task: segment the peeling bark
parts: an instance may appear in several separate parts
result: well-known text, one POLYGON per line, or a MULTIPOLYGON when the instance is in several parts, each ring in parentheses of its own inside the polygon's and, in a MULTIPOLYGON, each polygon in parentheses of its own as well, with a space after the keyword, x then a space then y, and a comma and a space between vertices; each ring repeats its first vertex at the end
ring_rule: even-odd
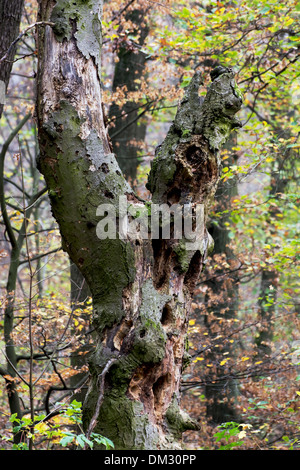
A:
POLYGON ((53 213, 59 225, 64 248, 85 277, 91 292, 94 310, 93 321, 97 336, 96 348, 90 360, 90 382, 84 406, 84 425, 89 431, 91 422, 95 431, 111 439, 117 449, 166 449, 179 448, 181 433, 187 429, 198 429, 198 425, 180 410, 180 380, 186 357, 185 343, 192 292, 212 243, 205 228, 206 214, 221 172, 218 151, 231 129, 238 125, 233 115, 241 107, 241 99, 234 94, 234 74, 229 70, 214 80, 203 103, 199 102, 198 91, 201 77, 196 74, 178 111, 175 121, 162 145, 158 148, 149 179, 149 188, 153 195, 152 205, 142 204, 124 178, 110 149, 102 114, 100 80, 99 46, 101 39, 99 24, 101 17, 100 2, 95 0, 71 2, 60 0, 40 3, 40 19, 58 23, 52 30, 49 26, 39 34, 39 63, 37 112, 41 155, 39 167, 47 182, 53 213), (201 229, 190 247, 190 240, 176 237, 173 220, 168 238, 143 237, 141 229, 138 234, 114 239, 97 237, 98 206, 105 203, 114 209, 119 222, 123 219, 119 207, 120 197, 126 197, 128 206, 147 210, 152 216, 153 204, 187 204, 196 211, 196 206, 202 203, 205 209, 201 220, 201 229), (90 29, 86 39, 83 33, 83 25, 97 26, 90 29))

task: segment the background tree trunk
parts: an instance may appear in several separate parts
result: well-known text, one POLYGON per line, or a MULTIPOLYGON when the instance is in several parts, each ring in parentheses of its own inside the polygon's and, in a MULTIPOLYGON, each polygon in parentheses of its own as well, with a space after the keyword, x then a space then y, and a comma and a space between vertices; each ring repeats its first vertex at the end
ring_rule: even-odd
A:
MULTIPOLYGON (((275 268, 266 266, 262 269, 259 295, 258 300, 258 312, 259 326, 256 333, 255 342, 257 349, 257 359, 265 360, 272 357, 272 349, 275 319, 277 310, 277 303, 280 274, 275 268)), ((292 148, 286 148, 284 152, 280 151, 274 152, 274 160, 271 167, 269 197, 274 203, 269 205, 268 212, 266 218, 270 232, 266 238, 266 243, 274 244, 277 234, 277 230, 276 226, 282 215, 277 205, 277 201, 286 190, 291 181, 295 166, 294 163, 295 155, 292 148)), ((285 97, 285 104, 280 110, 275 113, 273 102, 270 107, 276 117, 275 121, 271 120, 272 126, 275 134, 279 139, 282 138, 288 139, 290 136, 290 132, 281 127, 281 121, 288 113, 288 109, 290 109, 287 105, 291 99, 290 95, 287 93, 285 97)))
MULTIPOLYGON (((90 320, 89 315, 85 313, 85 311, 88 305, 87 303, 90 298, 90 290, 81 272, 75 264, 71 262, 70 267, 71 298, 71 308, 81 312, 80 317, 85 319, 85 330, 81 331, 82 335, 86 335, 86 343, 84 344, 78 349, 71 354, 71 364, 73 368, 79 370, 87 365, 88 356, 92 351, 92 345, 89 341, 89 336, 91 333, 92 326, 90 324, 90 320)), ((85 383, 86 373, 84 370, 71 377, 70 384, 72 388, 78 388, 78 391, 74 394, 74 398, 82 403, 84 402, 87 388, 85 383)))
MULTIPOLYGON (((124 106, 120 106, 115 103, 110 106, 109 113, 109 117, 113 124, 109 130, 114 153, 116 154, 117 161, 127 180, 133 184, 136 178, 137 174, 139 147, 139 142, 144 142, 147 126, 147 122, 143 113, 147 109, 146 102, 143 109, 141 103, 128 100, 124 106)), ((149 28, 144 17, 147 11, 146 9, 142 8, 138 10, 136 8, 125 17, 131 20, 136 26, 136 32, 139 36, 138 44, 135 45, 125 40, 123 45, 121 44, 118 54, 118 61, 115 67, 112 91, 114 92, 119 88, 126 87, 127 92, 137 91, 138 87, 138 82, 143 76, 146 60, 146 55, 141 49, 149 32, 149 28)))
POLYGON ((182 432, 187 429, 197 429, 198 425, 180 410, 180 385, 190 304, 194 288, 211 242, 205 227, 206 214, 221 172, 218 151, 233 128, 240 125, 233 115, 240 109, 242 101, 235 84, 233 72, 226 69, 220 76, 216 76, 202 105, 199 101, 198 90, 201 80, 199 75, 194 76, 168 135, 157 151, 150 175, 148 187, 153 196, 152 203, 188 205, 195 211, 200 204, 205 209, 194 244, 189 248, 189 240, 175 238, 172 229, 170 238, 144 238, 141 232, 132 236, 99 239, 96 232, 99 219, 97 209, 100 204, 107 204, 107 210, 115 210, 118 221, 123 219, 118 205, 122 197, 134 208, 149 210, 149 205, 142 205, 124 178, 111 150, 103 120, 100 89, 101 1, 90 0, 88 5, 80 1, 69 3, 64 0, 44 2, 40 4, 40 20, 54 22, 54 27, 47 26, 39 32, 38 49, 39 66, 37 89, 37 114, 40 148, 39 167, 47 183, 53 213, 59 225, 64 249, 83 274, 89 286, 93 301, 93 322, 97 337, 96 348, 90 363, 90 383, 84 407, 84 423, 88 436, 93 430, 111 439, 117 449, 177 449, 182 432))
POLYGON ((0 60, 8 53, 5 59, 0 64, 0 119, 3 111, 4 101, 2 98, 7 89, 14 58, 16 50, 17 44, 12 47, 10 47, 15 39, 17 38, 19 32, 20 24, 23 8, 24 0, 2 0, 0 4, 0 60))
MULTIPOLYGON (((231 358, 235 358, 234 346, 229 343, 225 345, 208 351, 206 356, 210 363, 215 364, 212 373, 209 368, 205 374, 205 379, 207 383, 205 387, 205 394, 207 401, 207 416, 215 423, 223 423, 229 421, 239 421, 235 405, 238 392, 236 380, 226 377, 223 381, 225 367, 219 365, 224 359, 224 352, 231 358)), ((226 336, 228 328, 227 320, 237 318, 239 303, 239 295, 238 274, 228 274, 230 267, 224 267, 222 260, 216 259, 215 263, 220 265, 214 272, 214 277, 205 284, 209 287, 207 302, 209 301, 205 321, 212 343, 217 335, 226 336), (224 318, 225 322, 220 322, 220 318, 224 318)), ((231 214, 231 199, 237 195, 237 179, 232 179, 228 181, 220 181, 215 196, 217 202, 215 210, 223 214, 217 220, 217 224, 211 224, 209 230, 214 240, 214 254, 218 256, 225 255, 224 259, 231 267, 234 260, 234 254, 230 248, 230 230, 229 225, 231 214)), ((227 143, 226 148, 234 147, 236 137, 232 136, 227 143)), ((232 157, 225 162, 229 166, 233 164, 232 157)))
MULTIPOLYGON (((24 0, 3 0, 0 5, 0 108, 0 119, 4 108, 5 94, 7 90, 17 45, 12 46, 13 41, 17 38, 19 31, 23 8, 24 0)), ((14 313, 15 292, 17 281, 17 272, 20 260, 20 253, 25 234, 25 225, 23 225, 17 240, 12 231, 7 228, 11 245, 10 265, 8 275, 6 288, 7 294, 7 301, 4 313, 4 331, 5 347, 7 362, 7 374, 12 378, 16 378, 17 359, 14 344, 12 337, 14 313)), ((13 131, 10 138, 2 147, 0 158, 0 185, 1 211, 4 219, 6 219, 6 224, 10 225, 6 212, 6 205, 4 193, 4 165, 6 152, 13 137, 17 134, 17 130, 13 131)), ((6 381, 6 387, 9 405, 11 414, 16 414, 18 418, 22 418, 22 413, 16 383, 12 380, 8 378, 6 381)), ((30 116, 26 116, 16 129, 20 130, 30 116)), ((18 443, 20 439, 20 434, 15 434, 13 442, 18 443)))

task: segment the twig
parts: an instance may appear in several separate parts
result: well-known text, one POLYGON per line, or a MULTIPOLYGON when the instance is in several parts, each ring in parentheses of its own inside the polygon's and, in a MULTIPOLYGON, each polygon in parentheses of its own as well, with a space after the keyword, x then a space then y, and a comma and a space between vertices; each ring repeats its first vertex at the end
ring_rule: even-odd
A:
POLYGON ((86 436, 88 440, 96 424, 98 415, 99 415, 100 408, 102 404, 104 396, 104 387, 105 377, 112 364, 119 358, 117 357, 113 357, 108 361, 103 370, 99 375, 98 378, 98 383, 101 378, 99 388, 99 394, 94 414, 90 422, 88 430, 86 436))
POLYGON ((47 25, 52 27, 55 26, 55 23, 51 22, 43 21, 39 22, 36 22, 27 27, 24 31, 20 33, 18 37, 12 42, 5 55, 0 59, 0 63, 5 60, 6 60, 9 55, 11 51, 15 45, 23 36, 27 34, 27 32, 37 26, 47 26, 47 25))
MULTIPOLYGON (((33 385, 36 385, 39 381, 42 376, 52 362, 52 358, 53 358, 55 353, 57 352, 59 344, 61 343, 67 331, 72 318, 73 318, 74 308, 74 306, 73 305, 71 313, 68 320, 67 324, 63 332, 58 340, 54 349, 46 365, 41 373, 36 379, 33 385)), ((85 280, 83 279, 78 296, 80 295, 80 290, 81 292, 85 280)))
POLYGON ((28 261, 35 261, 42 258, 54 253, 56 253, 62 249, 62 247, 61 246, 57 248, 50 251, 49 252, 40 254, 35 256, 31 258, 26 259, 19 262, 19 266, 20 265, 30 262, 28 261))
POLYGON ((147 112, 150 108, 150 104, 148 104, 146 108, 138 115, 128 123, 120 129, 111 135, 110 138, 112 139, 114 138, 121 133, 126 129, 132 125, 134 123, 147 112))
MULTIPOLYGON (((33 372, 34 355, 33 342, 32 319, 32 302, 33 296, 32 289, 34 273, 30 257, 29 241, 27 235, 27 211, 25 199, 25 195, 24 190, 25 190, 23 168, 23 161, 21 148, 20 141, 19 144, 20 161, 21 177, 22 190, 23 202, 24 222, 25 238, 25 243, 28 261, 29 273, 30 278, 29 283, 28 320, 29 350, 30 348, 29 371, 29 395, 30 409, 31 423, 30 428, 32 432, 34 428, 33 424, 35 411, 34 408, 34 395, 33 372)), ((32 450, 33 444, 33 440, 32 435, 29 439, 29 450, 32 450)))
POLYGON ((13 130, 3 145, 0 155, 0 202, 3 220, 4 221, 9 238, 12 247, 15 247, 17 244, 6 209, 6 205, 4 193, 3 176, 4 178, 4 162, 6 153, 10 144, 14 138, 29 119, 32 115, 31 113, 27 114, 13 130))
POLYGON ((115 13, 111 19, 111 21, 113 21, 122 15, 131 4, 134 3, 135 0, 130 0, 124 8, 117 13, 115 13))

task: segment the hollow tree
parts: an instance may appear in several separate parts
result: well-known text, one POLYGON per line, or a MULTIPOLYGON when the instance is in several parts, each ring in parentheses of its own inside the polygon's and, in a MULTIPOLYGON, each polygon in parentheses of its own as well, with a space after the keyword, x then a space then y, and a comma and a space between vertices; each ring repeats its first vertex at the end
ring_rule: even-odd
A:
POLYGON ((100 77, 101 49, 101 2, 97 0, 82 1, 51 0, 40 2, 39 21, 51 22, 38 33, 37 117, 40 151, 38 166, 47 183, 53 214, 59 224, 63 246, 88 283, 93 301, 93 323, 97 339, 94 352, 89 361, 90 381, 84 405, 84 424, 88 435, 94 431, 109 437, 118 449, 169 449, 178 448, 182 432, 187 429, 197 429, 198 425, 180 409, 180 383, 182 370, 186 361, 186 337, 190 304, 194 287, 212 242, 205 228, 206 217, 220 174, 219 150, 233 128, 241 125, 234 115, 241 108, 242 100, 231 69, 221 68, 214 73, 212 83, 203 102, 197 96, 202 77, 196 73, 192 79, 164 141, 157 149, 147 184, 152 194, 152 204, 141 201, 123 177, 109 143, 102 114, 100 77), (163 219, 152 231, 151 224, 158 207, 164 214, 174 205, 188 208, 192 229, 181 237, 178 222, 184 223, 184 211, 170 214, 169 236, 163 236, 165 224, 163 219), (151 220, 148 225, 138 224, 139 214, 146 212, 151 220), (107 224, 107 237, 99 228, 107 224))

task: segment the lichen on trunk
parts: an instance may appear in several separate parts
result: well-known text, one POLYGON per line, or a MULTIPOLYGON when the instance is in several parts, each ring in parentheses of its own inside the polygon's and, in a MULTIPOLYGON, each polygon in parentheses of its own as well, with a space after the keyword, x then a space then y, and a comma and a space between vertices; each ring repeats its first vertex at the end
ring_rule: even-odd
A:
POLYGON ((40 20, 55 22, 54 28, 47 26, 39 32, 38 45, 39 66, 37 88, 37 114, 40 150, 39 168, 47 183, 53 213, 59 225, 64 248, 85 277, 93 299, 93 322, 97 338, 94 351, 90 358, 90 382, 84 405, 84 426, 88 433, 93 430, 111 439, 117 449, 166 449, 179 448, 181 433, 187 429, 198 429, 198 424, 180 410, 180 380, 186 357, 185 343, 192 293, 212 242, 205 228, 207 212, 220 175, 219 148, 231 129, 238 125, 233 115, 241 107, 241 99, 234 94, 234 73, 229 70, 214 80, 203 103, 197 98, 201 77, 195 74, 166 138, 157 151, 149 178, 148 186, 153 195, 152 204, 142 204, 124 178, 111 150, 102 114, 100 78, 101 2, 94 0, 84 1, 51 0, 40 3, 40 20), (161 237, 162 226, 158 227, 159 236, 151 238, 151 230, 144 238, 142 230, 113 238, 99 237, 97 230, 99 219, 98 207, 104 203, 114 213, 120 226, 123 216, 120 211, 120 199, 124 197, 129 208, 144 208, 150 217, 156 205, 187 207, 191 210, 193 223, 201 224, 192 242, 188 237, 178 238, 175 228, 175 216, 170 216, 170 237, 161 237), (204 208, 198 218, 197 205, 204 208))

